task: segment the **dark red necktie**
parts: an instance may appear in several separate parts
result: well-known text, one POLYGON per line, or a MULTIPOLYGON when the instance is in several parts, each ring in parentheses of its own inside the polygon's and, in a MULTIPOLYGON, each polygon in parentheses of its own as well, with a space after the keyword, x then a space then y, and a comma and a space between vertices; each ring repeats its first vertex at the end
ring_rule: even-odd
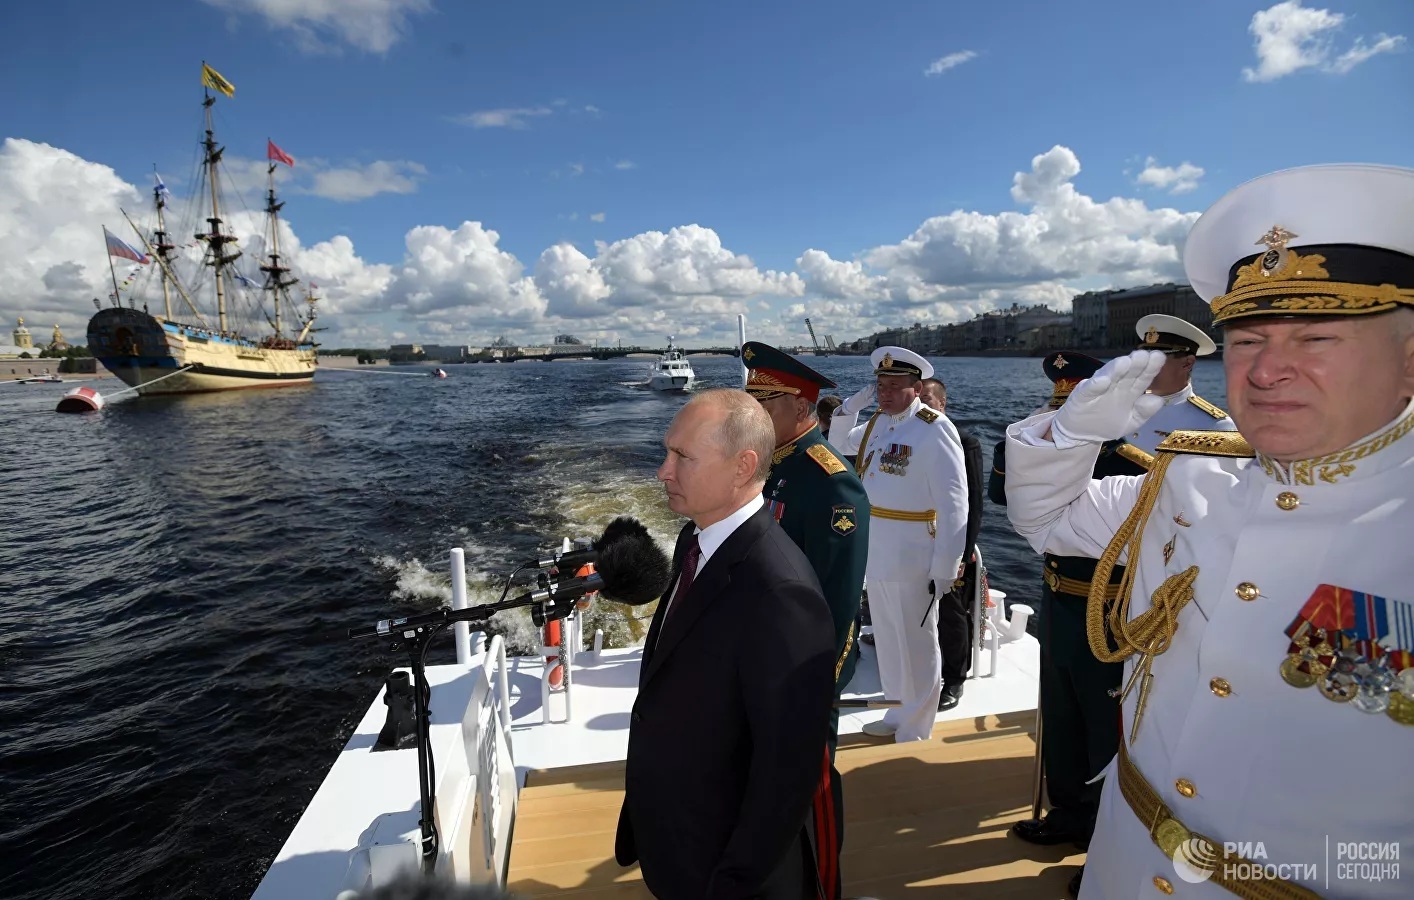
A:
POLYGON ((683 601, 691 587, 700 561, 701 552, 697 534, 693 533, 689 539, 689 543, 685 551, 680 577, 664 618, 664 627, 673 610, 683 601))

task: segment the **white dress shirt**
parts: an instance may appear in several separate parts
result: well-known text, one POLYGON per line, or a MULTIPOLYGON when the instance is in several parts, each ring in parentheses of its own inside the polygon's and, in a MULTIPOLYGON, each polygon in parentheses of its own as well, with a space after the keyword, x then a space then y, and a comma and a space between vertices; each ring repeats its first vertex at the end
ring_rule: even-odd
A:
MULTIPOLYGON (((762 494, 758 492, 740 508, 725 518, 705 528, 696 528, 694 532, 698 539, 700 557, 694 576, 694 580, 702 571, 712 555, 734 531, 765 505, 762 494)), ((665 619, 670 611, 671 605, 676 599, 677 585, 675 584, 665 614, 665 619)))

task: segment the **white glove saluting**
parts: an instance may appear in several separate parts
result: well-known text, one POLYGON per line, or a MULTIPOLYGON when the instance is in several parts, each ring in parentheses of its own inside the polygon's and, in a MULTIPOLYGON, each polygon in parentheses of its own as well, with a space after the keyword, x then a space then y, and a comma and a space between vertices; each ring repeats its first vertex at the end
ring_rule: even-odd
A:
POLYGON ((876 392, 876 383, 872 382, 843 402, 840 409, 847 414, 856 416, 873 403, 876 392))
POLYGON ((1144 393, 1165 362, 1166 356, 1160 351, 1136 350, 1128 355, 1114 358, 1074 389, 1054 417, 1051 427, 1053 441, 1058 448, 1065 449, 1087 443, 1098 443, 1119 438, 1136 430, 1163 407, 1163 398, 1144 393))

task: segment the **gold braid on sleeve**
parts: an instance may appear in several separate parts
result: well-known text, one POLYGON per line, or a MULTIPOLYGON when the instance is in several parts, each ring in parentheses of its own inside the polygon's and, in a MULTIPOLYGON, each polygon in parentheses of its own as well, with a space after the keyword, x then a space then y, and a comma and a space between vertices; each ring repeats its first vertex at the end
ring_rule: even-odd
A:
POLYGON ((837 659, 835 670, 835 675, 836 687, 844 665, 852 649, 855 635, 856 622, 851 622, 848 630, 846 642, 843 650, 837 659))
POLYGON ((1193 598, 1198 566, 1193 566, 1167 579, 1151 594, 1149 608, 1131 620, 1130 615, 1132 582, 1140 557, 1144 527, 1158 498, 1164 476, 1175 455, 1169 452, 1161 452, 1146 476, 1135 506, 1101 555, 1091 582, 1086 611, 1087 640, 1094 657, 1103 662, 1123 662, 1136 653, 1140 656, 1120 696, 1121 703, 1138 682, 1140 690, 1130 736, 1131 743, 1135 740, 1152 682, 1151 670, 1154 658, 1169 648, 1177 631, 1179 612, 1193 598), (1107 604, 1106 592, 1114 567, 1127 547, 1127 565, 1113 604, 1107 604), (1107 638, 1106 621, 1118 649, 1111 650, 1107 638))

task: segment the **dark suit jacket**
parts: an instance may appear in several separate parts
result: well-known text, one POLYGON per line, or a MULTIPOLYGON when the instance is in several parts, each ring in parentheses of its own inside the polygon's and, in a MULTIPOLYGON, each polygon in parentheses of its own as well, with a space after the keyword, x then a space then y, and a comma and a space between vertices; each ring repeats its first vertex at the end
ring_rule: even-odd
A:
MULTIPOLYGON (((659 898, 751 898, 798 853, 812 798, 823 777, 834 687, 835 639, 830 611, 808 560, 763 507, 734 531, 701 568, 686 596, 674 599, 667 627, 662 626, 667 603, 661 603, 646 638, 638 695, 631 716, 624 801, 619 820, 614 854, 621 866, 639 861, 646 886, 659 898)), ((695 529, 689 522, 679 535, 673 569, 679 572, 685 541, 695 529)))

